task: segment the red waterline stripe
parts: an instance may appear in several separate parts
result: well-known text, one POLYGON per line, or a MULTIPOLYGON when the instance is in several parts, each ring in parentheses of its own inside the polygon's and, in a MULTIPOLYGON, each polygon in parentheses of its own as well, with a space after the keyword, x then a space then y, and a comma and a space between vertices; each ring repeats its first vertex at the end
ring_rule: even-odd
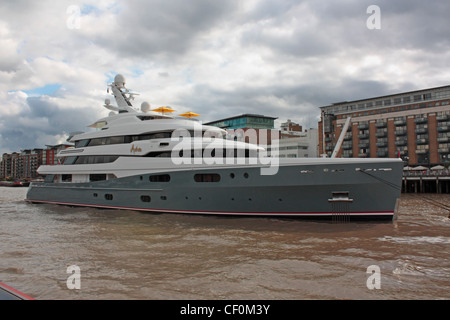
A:
MULTIPOLYGON (((217 211, 204 211, 182 210, 159 209, 155 209, 132 207, 111 206, 103 205, 79 204, 78 203, 62 202, 49 201, 37 200, 26 199, 26 201, 31 202, 36 202, 52 204, 69 205, 87 207, 107 208, 114 209, 134 210, 143 211, 157 212, 176 213, 187 213, 210 214, 228 214, 251 215, 274 215, 272 214, 281 215, 325 215, 338 214, 340 213, 328 212, 239 212, 217 211)), ((394 214, 394 211, 356 211, 352 212, 347 212, 347 214, 358 215, 365 215, 369 214, 378 215, 389 215, 394 214)))
POLYGON ((0 282, 0 288, 2 288, 4 289, 11 294, 12 294, 20 298, 26 299, 29 300, 34 300, 34 299, 23 293, 5 284, 0 282))

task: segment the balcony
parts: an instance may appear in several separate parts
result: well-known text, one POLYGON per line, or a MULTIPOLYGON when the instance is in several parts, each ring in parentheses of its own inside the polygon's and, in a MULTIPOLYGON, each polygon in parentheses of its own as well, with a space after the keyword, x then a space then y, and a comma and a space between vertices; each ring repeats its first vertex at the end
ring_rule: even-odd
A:
POLYGON ((401 126, 406 125, 406 121, 405 119, 401 119, 399 120, 395 120, 394 123, 395 126, 401 126))
POLYGON ((416 139, 416 144, 419 145, 427 144, 428 143, 428 139, 424 138, 418 138, 420 139, 416 139))
POLYGON ((450 153, 450 148, 439 148, 438 151, 438 153, 450 153))
POLYGON ((345 142, 342 146, 343 149, 346 150, 351 150, 353 149, 353 145, 351 144, 345 144, 345 142))
POLYGON ((344 137, 344 141, 352 140, 352 135, 350 134, 346 134, 344 137))
POLYGON ((450 142, 450 137, 439 137, 438 136, 437 141, 441 143, 450 142))
POLYGON ((447 121, 449 118, 447 114, 443 115, 441 115, 436 117, 436 119, 438 122, 447 121))
POLYGON ((358 129, 363 130, 369 129, 369 124, 366 123, 362 123, 358 125, 358 129))
POLYGON ((362 134, 358 134, 358 138, 361 139, 368 139, 369 138, 369 134, 368 133, 364 133, 362 134))
POLYGON ((428 152, 428 150, 424 149, 419 149, 414 152, 417 154, 427 154, 428 152))
POLYGON ((378 147, 386 147, 387 146, 387 142, 377 142, 376 145, 378 147))
POLYGON ((417 128, 413 131, 417 134, 424 134, 428 132, 428 129, 426 128, 417 128))
POLYGON ((376 155, 378 156, 376 157, 385 157, 387 156, 387 152, 385 151, 377 151, 376 155))
POLYGON ((397 136, 402 136, 407 134, 407 130, 401 129, 403 130, 397 130, 393 133, 397 136))
POLYGON ((378 120, 375 124, 375 127, 378 128, 383 128, 387 126, 387 123, 384 121, 379 121, 378 123, 378 120))
POLYGON ((438 126, 437 129, 438 132, 446 132, 450 131, 450 126, 438 126))
POLYGON ((428 119, 424 117, 418 117, 420 118, 415 118, 414 121, 416 124, 427 123, 428 119))
POLYGON ((369 143, 359 143, 358 146, 360 148, 369 148, 369 143))
POLYGON ((370 156, 370 154, 368 153, 359 153, 358 156, 360 158, 369 158, 370 156))
POLYGON ((325 137, 325 142, 331 142, 333 139, 330 137, 325 137))
POLYGON ((400 140, 396 140, 395 143, 396 146, 403 146, 407 145, 407 140, 403 140, 404 139, 400 140))
POLYGON ((343 157, 348 158, 354 157, 353 156, 353 152, 351 151, 347 153, 344 152, 343 155, 343 157))
POLYGON ((387 135, 387 132, 381 131, 377 131, 375 134, 375 136, 379 138, 384 137, 387 135))

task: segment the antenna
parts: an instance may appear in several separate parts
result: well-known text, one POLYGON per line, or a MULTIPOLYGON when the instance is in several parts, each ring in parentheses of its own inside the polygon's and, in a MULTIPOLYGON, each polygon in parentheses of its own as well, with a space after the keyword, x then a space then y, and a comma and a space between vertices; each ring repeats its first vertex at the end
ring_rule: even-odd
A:
POLYGON ((124 112, 136 113, 136 110, 133 109, 130 100, 134 98, 135 93, 129 93, 129 90, 125 88, 125 78, 122 74, 117 74, 114 79, 114 82, 110 86, 118 106, 119 107, 113 107, 105 101, 105 107, 111 110, 115 111, 119 111, 119 113, 124 112))

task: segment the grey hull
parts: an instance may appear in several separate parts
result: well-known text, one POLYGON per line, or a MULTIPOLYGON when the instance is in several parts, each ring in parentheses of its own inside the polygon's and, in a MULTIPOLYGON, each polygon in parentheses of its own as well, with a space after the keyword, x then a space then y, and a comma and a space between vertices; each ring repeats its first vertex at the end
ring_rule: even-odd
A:
POLYGON ((191 170, 166 172, 170 175, 170 182, 150 182, 150 174, 146 174, 89 183, 57 183, 33 182, 29 188, 26 200, 35 203, 52 203, 56 204, 173 213, 256 216, 269 216, 323 219, 354 219, 358 218, 379 219, 392 219, 395 213, 396 201, 400 197, 401 189, 402 162, 397 162, 361 164, 357 169, 354 164, 313 165, 303 166, 298 165, 280 166, 277 175, 261 175, 259 168, 253 167, 242 168, 191 170), (193 175, 201 173, 212 173, 220 175, 220 180, 215 182, 196 182, 193 175))

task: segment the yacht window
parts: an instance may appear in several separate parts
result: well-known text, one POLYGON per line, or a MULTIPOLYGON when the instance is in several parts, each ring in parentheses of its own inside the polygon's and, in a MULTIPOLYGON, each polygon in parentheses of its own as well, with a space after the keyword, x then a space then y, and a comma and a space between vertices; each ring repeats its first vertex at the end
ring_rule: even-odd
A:
POLYGON ((161 174, 163 175, 151 175, 149 178, 150 181, 153 182, 169 182, 170 180, 170 175, 166 174, 161 174))
POLYGON ((147 154, 146 153, 146 157, 171 157, 171 151, 163 151, 161 152, 151 152, 147 154))
POLYGON ((195 174, 194 176, 194 180, 197 182, 219 182, 220 180, 220 175, 218 174, 212 173, 214 174, 209 173, 207 174, 195 174))
POLYGON ((240 158, 244 157, 246 158, 253 157, 257 157, 257 150, 241 149, 215 149, 204 151, 206 150, 198 150, 200 149, 194 150, 180 150, 179 157, 184 157, 184 152, 188 152, 187 154, 191 153, 191 158, 198 157, 203 157, 207 158, 211 157, 226 158, 240 158))
POLYGON ((111 194, 105 194, 105 199, 108 200, 113 200, 113 195, 111 194))
POLYGON ((92 182, 97 181, 101 181, 106 180, 106 174, 90 174, 90 181, 92 182))
POLYGON ((123 144, 124 142, 124 136, 118 136, 114 137, 110 137, 109 139, 109 143, 107 144, 123 144))
POLYGON ((55 175, 53 174, 50 174, 46 175, 46 176, 44 180, 44 182, 49 183, 53 183, 55 178, 55 175))
POLYGON ((85 147, 89 144, 90 140, 91 139, 83 139, 85 140, 81 140, 75 141, 75 148, 85 147))
POLYGON ((78 157, 76 156, 72 156, 68 157, 63 160, 63 164, 66 165, 70 165, 74 164, 77 160, 78 157))
POLYGON ((136 118, 139 118, 141 121, 152 120, 156 118, 153 116, 139 116, 136 118))
POLYGON ((70 174, 65 174, 61 175, 61 181, 64 182, 71 182, 72 180, 72 175, 70 174))
POLYGON ((150 196, 146 195, 142 195, 140 198, 142 202, 150 202, 151 200, 150 196))
POLYGON ((115 161, 118 157, 119 156, 110 156, 106 155, 108 156, 79 156, 77 160, 76 159, 75 164, 89 164, 106 163, 110 163, 115 161))

